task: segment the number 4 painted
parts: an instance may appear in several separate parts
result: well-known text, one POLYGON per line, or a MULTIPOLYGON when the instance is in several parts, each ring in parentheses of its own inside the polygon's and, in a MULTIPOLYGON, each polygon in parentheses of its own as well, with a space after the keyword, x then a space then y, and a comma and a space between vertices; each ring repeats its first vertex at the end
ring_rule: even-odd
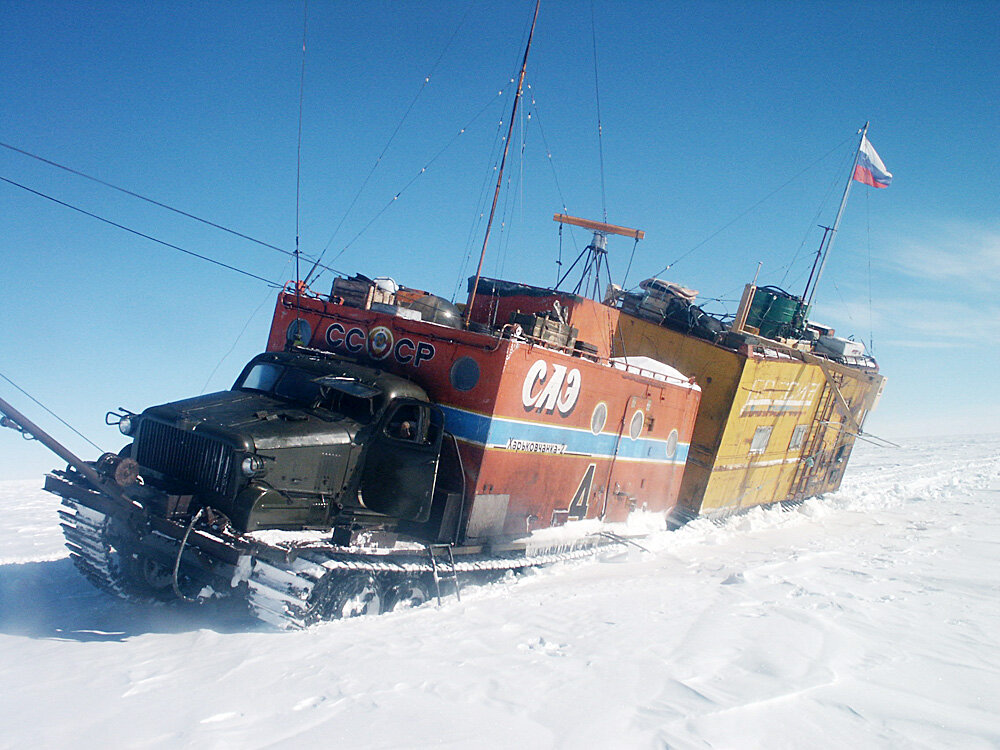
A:
POLYGON ((568 519, 582 519, 586 517, 596 467, 596 463, 590 463, 576 491, 568 509, 568 519))

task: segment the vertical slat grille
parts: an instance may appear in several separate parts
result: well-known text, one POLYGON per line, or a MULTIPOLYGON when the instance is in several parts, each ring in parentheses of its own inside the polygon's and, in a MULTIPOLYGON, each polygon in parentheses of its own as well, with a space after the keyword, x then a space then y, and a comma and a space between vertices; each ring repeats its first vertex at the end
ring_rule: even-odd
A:
POLYGON ((135 444, 136 458, 140 465, 155 470, 174 480, 202 491, 212 492, 226 497, 230 496, 233 466, 233 451, 228 445, 193 432, 180 430, 170 425, 147 419, 142 424, 139 437, 135 444))

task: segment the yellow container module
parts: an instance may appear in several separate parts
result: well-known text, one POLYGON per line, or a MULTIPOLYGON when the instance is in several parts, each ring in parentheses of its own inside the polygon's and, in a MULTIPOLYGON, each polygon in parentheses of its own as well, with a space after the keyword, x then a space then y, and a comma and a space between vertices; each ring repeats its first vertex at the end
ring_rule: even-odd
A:
POLYGON ((778 342, 753 338, 735 350, 622 313, 611 341, 616 354, 651 356, 695 377, 703 392, 679 501, 689 514, 716 516, 763 504, 798 500, 838 489, 851 450, 867 414, 875 406, 886 379, 873 370, 844 366, 778 342))

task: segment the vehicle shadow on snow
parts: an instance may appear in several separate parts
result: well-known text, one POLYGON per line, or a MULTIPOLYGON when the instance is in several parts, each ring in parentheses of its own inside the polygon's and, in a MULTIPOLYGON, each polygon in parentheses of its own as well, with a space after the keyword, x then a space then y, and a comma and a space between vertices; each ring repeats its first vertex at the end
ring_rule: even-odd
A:
POLYGON ((69 558, 59 560, 0 565, 0 634, 79 641, 120 641, 147 633, 179 633, 205 629, 223 633, 243 632, 257 629, 259 625, 238 602, 219 602, 200 605, 181 602, 163 603, 136 603, 120 600, 95 588, 81 576, 69 558))

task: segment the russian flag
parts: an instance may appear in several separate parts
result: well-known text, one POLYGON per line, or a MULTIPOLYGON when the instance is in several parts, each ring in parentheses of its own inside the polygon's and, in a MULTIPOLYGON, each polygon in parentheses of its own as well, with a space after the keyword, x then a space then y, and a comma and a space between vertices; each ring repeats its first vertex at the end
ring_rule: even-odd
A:
POLYGON ((877 188, 886 188, 891 184, 892 174, 887 169, 865 135, 862 140, 854 173, 853 179, 867 185, 877 188))

